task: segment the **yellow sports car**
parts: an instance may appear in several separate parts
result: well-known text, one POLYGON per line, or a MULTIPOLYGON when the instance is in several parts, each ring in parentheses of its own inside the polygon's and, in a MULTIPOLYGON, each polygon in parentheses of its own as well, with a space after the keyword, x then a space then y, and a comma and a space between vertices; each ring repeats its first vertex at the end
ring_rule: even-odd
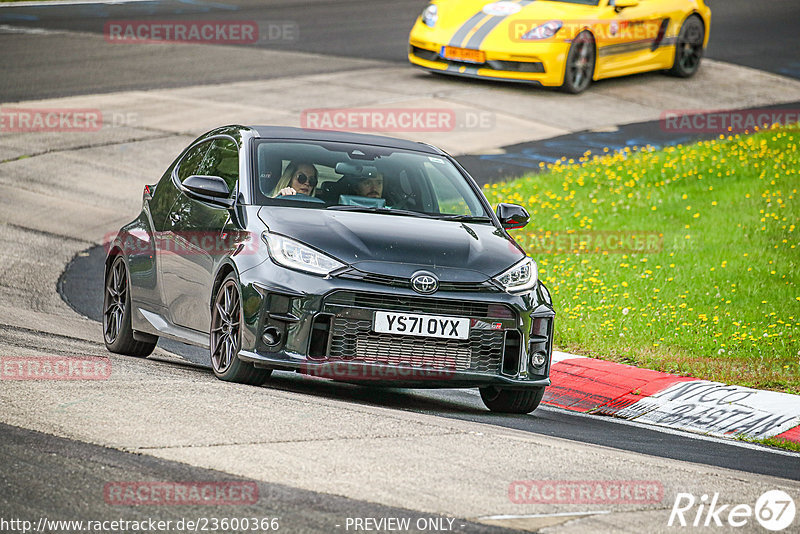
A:
POLYGON ((675 76, 690 77, 698 70, 708 38, 711 13, 704 0, 506 0, 491 2, 484 0, 433 0, 424 10, 412 29, 409 40, 409 59, 413 64, 438 73, 489 79, 536 83, 545 86, 559 87, 568 93, 581 93, 594 80, 662 69, 675 76))

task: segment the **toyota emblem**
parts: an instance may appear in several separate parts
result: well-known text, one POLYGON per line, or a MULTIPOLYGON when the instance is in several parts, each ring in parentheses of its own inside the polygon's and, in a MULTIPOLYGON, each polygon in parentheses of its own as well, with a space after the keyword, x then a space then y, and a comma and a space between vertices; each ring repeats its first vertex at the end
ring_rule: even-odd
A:
POLYGON ((437 291, 439 284, 438 280, 432 273, 417 273, 412 276, 411 281, 412 288, 417 292, 421 294, 431 294, 437 291))

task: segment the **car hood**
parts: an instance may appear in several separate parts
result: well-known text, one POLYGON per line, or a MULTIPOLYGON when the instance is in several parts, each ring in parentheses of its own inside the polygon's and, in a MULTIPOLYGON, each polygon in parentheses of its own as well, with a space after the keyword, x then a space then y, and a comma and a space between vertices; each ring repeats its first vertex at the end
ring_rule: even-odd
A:
POLYGON ((290 237, 318 249, 363 272, 379 275, 409 277, 417 270, 424 269, 434 272, 443 282, 481 282, 502 272, 523 258, 524 254, 512 240, 491 224, 476 224, 394 215, 283 207, 262 207, 257 215, 270 231, 290 237))
POLYGON ((553 18, 578 15, 597 14, 601 7, 570 2, 552 1, 534 1, 522 4, 514 2, 495 2, 484 0, 439 0, 438 5, 438 16, 437 27, 443 28, 447 27, 460 26, 469 21, 480 22, 472 18, 478 15, 484 15, 484 18, 494 17, 496 19, 519 20, 555 17, 553 18), (499 3, 504 4, 518 4, 518 11, 494 15, 491 6, 499 3))
MULTIPOLYGON (((484 7, 492 13, 491 5, 498 3, 484 0, 439 0, 438 5, 438 19, 436 27, 430 31, 440 39, 444 39, 454 46, 465 46, 469 48, 480 48, 487 45, 491 46, 500 43, 507 46, 510 41, 513 23, 522 21, 527 29, 551 20, 592 20, 598 16, 599 10, 598 6, 589 6, 575 3, 554 1, 535 1, 519 6, 519 12, 493 16, 486 13, 484 7), (482 23, 486 23, 486 29, 492 28, 479 43, 472 39, 460 40, 471 34, 482 23), (460 45, 452 41, 460 41, 460 45)), ((484 31, 480 31, 475 34, 484 34, 484 31)))

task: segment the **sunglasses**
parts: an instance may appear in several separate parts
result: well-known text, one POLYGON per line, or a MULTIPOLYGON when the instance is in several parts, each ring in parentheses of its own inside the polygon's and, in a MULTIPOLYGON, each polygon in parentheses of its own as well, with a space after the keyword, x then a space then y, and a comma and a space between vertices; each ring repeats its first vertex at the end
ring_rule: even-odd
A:
POLYGON ((316 176, 309 177, 303 173, 299 173, 294 179, 300 184, 304 184, 308 181, 311 187, 313 188, 317 186, 318 180, 316 176))

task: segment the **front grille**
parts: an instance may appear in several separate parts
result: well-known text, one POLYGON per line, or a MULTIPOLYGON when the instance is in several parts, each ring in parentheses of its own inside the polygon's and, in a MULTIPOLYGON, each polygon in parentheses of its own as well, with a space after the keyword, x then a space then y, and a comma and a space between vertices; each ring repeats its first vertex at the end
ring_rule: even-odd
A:
POLYGON ((412 45, 411 48, 412 54, 413 54, 425 60, 432 61, 436 61, 440 59, 438 52, 432 51, 417 47, 412 45))
POLYGON ((430 61, 440 61, 454 67, 463 67, 491 69, 501 71, 523 72, 534 73, 545 73, 544 63, 537 61, 517 61, 489 60, 484 63, 476 63, 447 59, 440 56, 437 52, 413 46, 411 48, 412 54, 422 59, 430 61))
MULTIPOLYGON (((408 278, 366 273, 354 269, 338 274, 337 277, 352 280, 356 280, 365 282, 402 288, 411 289, 411 284, 408 278)), ((439 287, 439 291, 465 292, 469 291, 474 292, 496 292, 501 291, 489 281, 472 283, 468 282, 440 282, 439 287)))
POLYGON ((541 62, 505 61, 497 60, 487 61, 489 67, 495 70, 508 71, 538 73, 545 73, 544 64, 541 62))
POLYGON ((393 335, 372 332, 372 321, 335 317, 332 322, 330 347, 327 358, 341 360, 442 370, 497 374, 501 363, 503 346, 503 331, 473 330, 467 340, 456 340, 393 335))
POLYGON ((402 312, 427 313, 427 314, 496 319, 507 319, 514 318, 514 314, 511 309, 504 305, 479 302, 460 301, 420 297, 357 293, 346 291, 340 291, 332 294, 325 299, 325 303, 329 305, 366 308, 402 312))

